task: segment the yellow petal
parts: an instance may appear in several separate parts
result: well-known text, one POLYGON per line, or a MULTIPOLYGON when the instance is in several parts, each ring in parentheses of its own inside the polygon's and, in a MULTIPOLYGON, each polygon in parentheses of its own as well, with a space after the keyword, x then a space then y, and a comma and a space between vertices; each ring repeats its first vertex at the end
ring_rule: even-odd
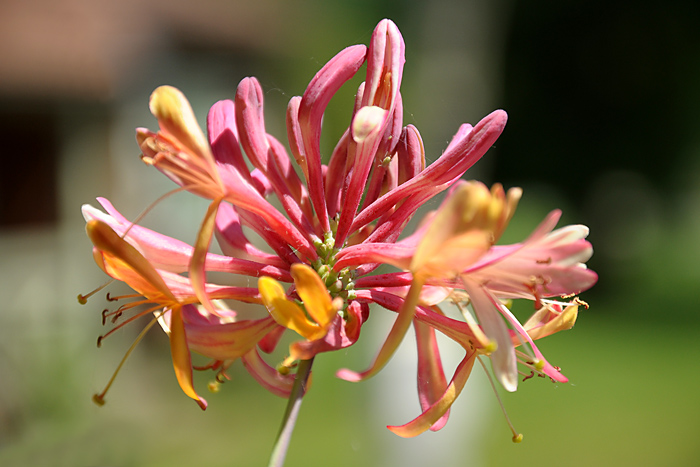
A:
POLYGON ((297 291, 307 311, 313 320, 325 329, 332 320, 337 310, 333 306, 331 298, 326 286, 317 273, 312 268, 305 264, 298 263, 291 265, 291 274, 294 280, 297 291))
POLYGON ((258 287, 264 303, 273 318, 278 324, 294 331, 309 340, 315 340, 325 335, 325 329, 308 320, 304 312, 300 306, 286 298, 284 289, 279 282, 269 277, 263 276, 258 281, 258 287))
POLYGON ((534 340, 542 338, 560 331, 571 329, 574 325, 576 321, 578 312, 578 305, 572 305, 563 310, 561 314, 556 318, 542 326, 532 329, 528 329, 527 325, 530 321, 524 326, 531 338, 534 340))
POLYGON ((194 153, 207 159, 213 163, 213 159, 206 139, 196 119, 190 104, 182 92, 172 86, 159 86, 152 94, 150 98, 149 107, 152 113, 158 120, 162 131, 194 153))

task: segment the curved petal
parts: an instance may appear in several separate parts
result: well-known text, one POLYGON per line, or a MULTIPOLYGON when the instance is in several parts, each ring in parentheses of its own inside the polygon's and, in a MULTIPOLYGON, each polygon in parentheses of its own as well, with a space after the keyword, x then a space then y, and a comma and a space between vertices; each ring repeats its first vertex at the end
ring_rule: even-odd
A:
POLYGON ((460 394, 466 383, 469 377, 476 358, 476 352, 469 352, 459 365, 456 370, 452 380, 440 399, 434 403, 418 417, 405 425, 399 426, 387 426, 388 429, 399 436, 406 438, 414 437, 428 430, 443 417, 460 394))
POLYGON ((264 303, 271 315, 278 324, 294 331, 307 339, 312 340, 322 337, 325 330, 315 323, 309 321, 301 307, 288 299, 282 286, 276 281, 268 277, 261 277, 258 281, 258 287, 264 303))
MULTIPOLYGON (((418 358, 417 379, 418 392, 420 404, 423 411, 428 411, 432 405, 440 400, 441 396, 447 389, 447 383, 442 364, 434 328, 414 319, 413 323, 416 336, 418 358)), ((447 410, 442 417, 429 428, 433 431, 438 431, 446 424, 449 416, 449 410, 447 410)))
POLYGON ((245 367, 254 379, 260 383, 265 389, 278 396, 285 398, 290 396, 294 381, 295 375, 293 374, 283 375, 266 363, 260 356, 256 349, 252 349, 242 357, 242 361, 245 367))
POLYGON ((291 274, 294 280, 297 292, 311 318, 322 327, 326 328, 336 314, 332 301, 326 286, 316 272, 306 264, 298 263, 291 266, 291 274))
POLYGON ((196 393, 193 386, 193 379, 190 352, 187 343, 185 327, 182 319, 180 307, 175 307, 171 310, 170 329, 170 346, 174 369, 179 385, 185 394, 196 401, 201 408, 205 410, 207 406, 207 402, 196 393))

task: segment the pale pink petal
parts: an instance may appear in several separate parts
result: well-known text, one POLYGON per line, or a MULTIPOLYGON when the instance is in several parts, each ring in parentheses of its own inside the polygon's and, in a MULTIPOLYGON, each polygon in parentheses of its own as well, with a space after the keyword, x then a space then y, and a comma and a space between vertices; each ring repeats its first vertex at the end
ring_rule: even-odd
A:
POLYGON ((490 355, 495 376, 506 390, 512 392, 517 389, 518 381, 517 361, 513 344, 505 322, 502 317, 500 308, 493 297, 488 293, 484 287, 465 278, 463 285, 472 302, 474 311, 487 337, 496 343, 497 347, 490 355))

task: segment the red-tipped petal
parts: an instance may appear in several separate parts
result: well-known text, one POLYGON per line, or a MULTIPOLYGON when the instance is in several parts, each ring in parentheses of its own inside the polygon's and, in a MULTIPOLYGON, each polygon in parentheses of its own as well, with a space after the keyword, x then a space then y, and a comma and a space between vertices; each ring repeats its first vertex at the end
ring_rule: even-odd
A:
POLYGON ((426 431, 432 427, 443 417, 460 394, 466 383, 470 374, 475 361, 476 353, 472 350, 462 361, 457 368, 452 380, 440 399, 438 400, 419 416, 407 424, 400 426, 387 426, 388 429, 399 436, 406 438, 414 437, 426 431))

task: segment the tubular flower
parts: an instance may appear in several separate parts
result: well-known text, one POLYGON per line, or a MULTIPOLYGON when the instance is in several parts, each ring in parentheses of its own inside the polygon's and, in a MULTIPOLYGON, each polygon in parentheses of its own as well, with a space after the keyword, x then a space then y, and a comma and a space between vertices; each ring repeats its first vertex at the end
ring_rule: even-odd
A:
MULTIPOLYGON (((549 300, 585 291, 595 283, 596 275, 584 267, 592 252, 582 225, 553 230, 560 214, 555 210, 522 244, 496 246, 515 211, 522 190, 459 181, 467 169, 484 155, 505 128, 506 113, 498 109, 474 125, 462 124, 442 155, 427 167, 421 135, 413 125, 404 126, 401 91, 406 47, 396 25, 385 19, 375 29, 368 47, 356 44, 341 51, 318 72, 301 96, 291 97, 286 114, 288 151, 282 143, 265 131, 263 91, 255 77, 241 80, 234 99, 216 102, 208 113, 206 134, 199 128, 189 103, 179 90, 165 86, 154 90, 149 107, 159 123, 160 131, 136 130, 143 161, 159 170, 183 189, 211 201, 193 247, 127 221, 107 200, 98 199, 107 213, 86 205, 83 209, 97 262, 110 277, 127 283, 152 306, 142 314, 153 312, 170 338, 178 381, 187 395, 204 404, 191 385, 190 349, 214 360, 209 366, 222 372, 238 357, 263 386, 279 396, 290 396, 292 376, 287 374, 299 362, 310 362, 317 354, 355 345, 373 303, 398 315, 372 364, 364 371, 339 370, 338 377, 357 382, 375 374, 388 362, 412 324, 418 341, 418 397, 423 414, 406 425, 389 429, 404 437, 444 427, 451 405, 462 390, 479 355, 490 356, 497 379, 508 391, 516 389, 519 360, 526 369, 559 381, 567 380, 540 353, 533 340, 574 326, 578 301, 549 300), (332 96, 367 63, 366 76, 357 93, 349 125, 327 158, 321 154, 322 117, 332 96), (466 351, 449 382, 442 365, 435 332, 441 332, 466 351), (399 241, 411 217, 427 201, 445 190, 451 190, 437 212, 428 214, 415 232, 399 241), (275 370, 258 352, 271 353, 286 328, 304 338, 290 344, 289 354, 275 370), (208 271, 258 277, 258 289, 218 285, 205 281, 208 271), (511 313, 506 301, 518 298, 533 300, 536 312, 523 326, 511 313), (260 303, 258 320, 241 320, 220 301, 260 303), (462 312, 464 320, 447 317, 440 304, 452 304, 462 312), (267 243, 267 251, 255 246, 249 231, 267 243), (370 275, 382 264, 398 268, 392 272, 370 275), (208 252, 215 236, 224 255, 208 252)), ((118 318, 125 308, 104 315, 118 318)))

